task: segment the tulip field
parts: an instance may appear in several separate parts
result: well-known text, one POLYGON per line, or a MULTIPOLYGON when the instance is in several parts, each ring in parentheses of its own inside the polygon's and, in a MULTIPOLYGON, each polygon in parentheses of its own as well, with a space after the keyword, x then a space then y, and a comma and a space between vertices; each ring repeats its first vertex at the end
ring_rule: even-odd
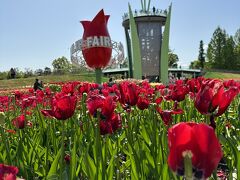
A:
POLYGON ((126 80, 111 84, 106 83, 100 84, 75 81, 45 85, 44 89, 35 91, 32 89, 16 90, 0 96, 0 179, 23 179, 27 180, 48 179, 76 180, 81 179, 154 179, 168 180, 188 179, 210 179, 231 180, 240 178, 240 100, 239 96, 240 82, 232 80, 207 79, 200 77, 196 79, 178 80, 173 84, 166 86, 162 84, 151 84, 146 81, 140 81, 126 80))

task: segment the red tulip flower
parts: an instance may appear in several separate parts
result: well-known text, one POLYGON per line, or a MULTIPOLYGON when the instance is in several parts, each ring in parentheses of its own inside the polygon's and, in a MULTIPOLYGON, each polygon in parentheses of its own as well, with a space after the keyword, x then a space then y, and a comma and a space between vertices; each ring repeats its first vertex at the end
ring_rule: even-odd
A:
POLYGON ((181 109, 165 110, 160 109, 162 108, 157 107, 157 111, 160 115, 165 125, 168 126, 171 124, 172 120, 172 115, 175 114, 182 114, 183 112, 183 110, 181 109))
POLYGON ((23 93, 18 90, 17 89, 14 93, 16 100, 22 99, 21 98, 23 95, 23 93))
POLYGON ((99 69, 104 68, 109 63, 111 56, 112 52, 111 41, 107 27, 107 23, 109 18, 109 15, 105 15, 103 10, 101 10, 94 18, 92 21, 81 21, 82 24, 84 29, 83 37, 82 50, 83 55, 88 66, 92 68, 99 69))
POLYGON ((197 93, 199 90, 201 86, 200 81, 199 83, 199 79, 192 79, 188 80, 186 84, 187 84, 189 91, 193 93, 197 93))
POLYGON ((66 154, 64 158, 64 159, 66 163, 66 164, 70 164, 71 156, 68 154, 66 154))
POLYGON ((119 84, 120 97, 119 100, 120 101, 122 105, 128 105, 133 106, 137 104, 138 100, 139 92, 139 88, 136 84, 131 82, 126 81, 119 84))
POLYGON ((223 114, 226 110, 239 91, 237 87, 230 87, 229 89, 225 90, 222 82, 217 80, 208 80, 202 84, 201 88, 198 93, 197 93, 195 102, 195 106, 201 114, 213 114, 213 112, 215 116, 219 116, 223 114))
POLYGON ((180 175, 184 175, 184 156, 187 152, 191 154, 191 157, 193 169, 193 174, 195 177, 200 179, 209 177, 213 171, 217 166, 222 157, 221 147, 212 127, 205 124, 189 123, 182 122, 175 125, 168 130, 168 141, 170 152, 168 158, 168 163, 171 169, 176 172, 180 175))
POLYGON ((31 122, 26 120, 26 116, 23 114, 22 114, 16 118, 12 120, 12 123, 16 128, 21 129, 25 128, 25 124, 26 125, 30 127, 32 127, 32 123, 31 122))
POLYGON ((87 100, 87 106, 91 115, 98 118, 99 122, 100 130, 100 134, 104 135, 106 134, 110 134, 114 133, 117 129, 121 128, 121 119, 119 114, 114 113, 114 111, 116 107, 116 102, 115 102, 113 97, 111 96, 104 97, 104 96, 97 94, 89 94, 89 96, 87 100), (97 112, 100 112, 99 117, 95 116, 97 115, 97 112))
POLYGON ((17 177, 16 176, 18 172, 18 168, 13 166, 3 165, 5 164, 0 164, 0 180, 16 180, 17 177))
POLYGON ((150 103, 149 99, 145 98, 147 97, 142 97, 142 96, 138 98, 137 107, 141 110, 147 109, 148 108, 150 103))
POLYGON ((98 94, 90 94, 87 100, 87 106, 89 111, 92 116, 96 116, 97 112, 97 109, 100 113, 102 118, 103 116, 106 119, 110 118, 114 112, 114 110, 116 107, 116 103, 113 98, 113 97, 110 96, 106 97, 103 96, 98 94))
POLYGON ((101 135, 110 134, 114 133, 116 130, 122 127, 121 120, 121 118, 119 114, 117 114, 113 113, 110 118, 104 119, 100 119, 100 133, 101 135))
POLYGON ((76 108, 77 101, 77 97, 75 96, 66 95, 60 94, 56 94, 54 98, 52 103, 52 107, 51 110, 43 110, 41 111, 44 116, 54 117, 59 120, 65 120, 73 116, 74 113, 76 108))
POLYGON ((187 87, 182 80, 177 80, 175 85, 169 87, 170 91, 170 97, 171 95, 170 100, 171 98, 174 102, 175 101, 179 102, 184 100, 186 95, 187 93, 188 95, 188 91, 189 91, 187 87))

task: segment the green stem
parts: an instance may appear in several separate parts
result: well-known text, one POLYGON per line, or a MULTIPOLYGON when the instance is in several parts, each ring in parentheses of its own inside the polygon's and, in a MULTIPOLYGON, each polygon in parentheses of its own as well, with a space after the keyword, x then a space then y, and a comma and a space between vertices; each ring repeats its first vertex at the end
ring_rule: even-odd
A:
POLYGON ((65 134, 64 129, 65 131, 64 125, 65 127, 65 122, 63 122, 62 129, 62 137, 61 148, 62 152, 61 152, 60 167, 60 179, 63 180, 63 176, 64 166, 64 142, 65 134))
POLYGON ((97 84, 101 84, 102 82, 102 70, 100 68, 96 68, 95 70, 96 78, 96 82, 97 84))
POLYGON ((11 159, 10 151, 8 139, 5 134, 4 129, 1 125, 0 127, 1 135, 3 143, 4 143, 7 155, 6 159, 7 157, 7 162, 8 164, 12 164, 11 159))
POLYGON ((96 145, 96 165, 97 169, 96 174, 97 172, 95 179, 98 179, 100 174, 101 174, 102 170, 101 168, 103 165, 103 163, 101 167, 100 166, 102 162, 102 148, 101 143, 100 128, 100 113, 101 112, 97 111, 97 128, 95 129, 96 145))
POLYGON ((192 162, 191 158, 192 160, 192 155, 191 151, 185 151, 187 152, 183 152, 184 160, 184 170, 186 178, 186 180, 192 180, 192 162))

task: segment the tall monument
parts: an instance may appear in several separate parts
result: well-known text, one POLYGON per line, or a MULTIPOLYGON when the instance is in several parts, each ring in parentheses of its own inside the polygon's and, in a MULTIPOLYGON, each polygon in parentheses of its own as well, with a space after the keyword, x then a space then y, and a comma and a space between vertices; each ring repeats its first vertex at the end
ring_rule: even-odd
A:
MULTIPOLYGON (((138 79, 143 78, 147 78, 151 80, 156 80, 160 78, 162 82, 168 80, 163 80, 161 73, 161 69, 168 69, 168 63, 161 63, 161 57, 169 58, 162 55, 163 52, 162 47, 163 42, 167 43, 164 48, 167 48, 167 54, 168 52, 168 44, 169 37, 164 37, 167 38, 167 42, 163 40, 163 28, 166 24, 167 18, 168 16, 170 19, 170 15, 167 10, 161 10, 155 7, 150 7, 150 0, 148 2, 141 0, 142 9, 132 11, 129 4, 129 12, 123 15, 123 20, 122 24, 124 28, 126 38, 128 55, 129 63, 129 76, 132 78, 136 78, 138 79), (165 66, 167 67, 160 67, 165 66)), ((164 28, 164 29, 169 31, 169 28, 164 28)), ((165 61, 169 61, 166 58, 165 61)), ((165 36, 169 36, 169 34, 165 36)))

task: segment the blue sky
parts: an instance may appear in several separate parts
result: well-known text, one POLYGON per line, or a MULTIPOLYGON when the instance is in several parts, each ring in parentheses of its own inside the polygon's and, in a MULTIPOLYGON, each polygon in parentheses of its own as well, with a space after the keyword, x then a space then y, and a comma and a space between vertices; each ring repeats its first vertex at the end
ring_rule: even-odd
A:
MULTIPOLYGON (((122 15, 128 11, 128 1, 131 5, 133 10, 141 8, 141 0, 48 0, 0 0, 0 71, 8 70, 12 67, 17 67, 21 70, 27 68, 34 69, 48 67, 52 68, 51 64, 54 59, 63 56, 65 56, 70 59, 70 54, 69 49, 71 44, 82 37, 83 30, 82 25, 78 22, 81 20, 90 20, 96 15, 99 10, 103 8, 106 14, 110 14, 110 17, 108 26, 111 37, 114 41, 121 41, 124 45, 126 44, 122 22, 122 15)), ((238 28, 240 28, 240 13, 239 9, 240 5, 240 0, 231 0, 227 1, 213 0, 152 0, 151 6, 162 9, 167 9, 171 2, 173 2, 170 38, 170 46, 179 57, 181 66, 185 66, 198 57, 199 40, 203 40, 205 44, 208 44, 215 29, 219 26, 225 29, 228 34, 234 35, 238 28)))

